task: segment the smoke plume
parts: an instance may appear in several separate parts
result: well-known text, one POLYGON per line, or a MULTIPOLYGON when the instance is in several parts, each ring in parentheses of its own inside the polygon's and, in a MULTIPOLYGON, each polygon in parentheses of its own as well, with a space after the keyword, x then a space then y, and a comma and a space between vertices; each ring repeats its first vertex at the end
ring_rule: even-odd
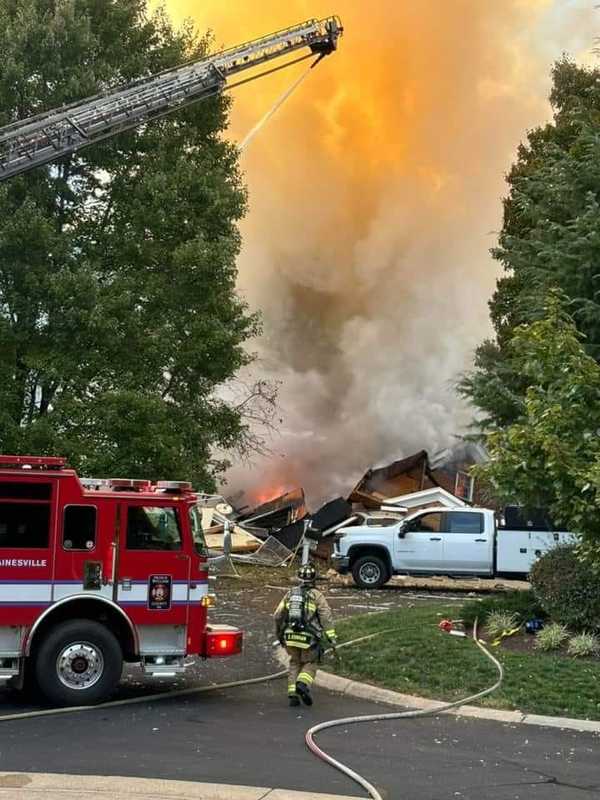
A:
MULTIPOLYGON (((166 9, 178 19, 190 15, 201 29, 212 28, 219 44, 232 45, 314 16, 338 13, 347 29, 338 53, 324 60, 252 142, 242 159, 250 192, 250 213, 243 226, 244 247, 240 262, 239 290, 264 313, 265 333, 258 345, 261 376, 282 379, 281 403, 285 426, 272 443, 275 455, 247 468, 236 468, 229 476, 230 488, 274 489, 303 484, 313 502, 336 492, 347 492, 367 467, 426 448, 434 452, 464 430, 473 413, 456 397, 451 384, 471 360, 473 349, 489 331, 487 304, 498 272, 488 253, 500 224, 503 177, 526 130, 550 117, 547 96, 551 63, 566 50, 578 57, 592 45, 595 19, 591 3, 560 0, 463 0, 415 2, 340 0, 333 6, 318 0, 268 0, 258 4, 247 0, 168 0, 166 9)), ((239 141, 306 66, 302 65, 236 90, 231 134, 239 141)))

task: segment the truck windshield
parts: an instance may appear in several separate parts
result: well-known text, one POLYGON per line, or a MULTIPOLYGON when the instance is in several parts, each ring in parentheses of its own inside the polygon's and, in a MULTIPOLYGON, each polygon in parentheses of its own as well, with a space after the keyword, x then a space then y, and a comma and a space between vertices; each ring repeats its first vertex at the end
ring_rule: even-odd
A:
POLYGON ((192 506, 190 509, 190 523, 193 536, 195 550, 200 555, 205 556, 208 554, 206 542, 202 525, 202 513, 200 508, 196 506, 192 506))

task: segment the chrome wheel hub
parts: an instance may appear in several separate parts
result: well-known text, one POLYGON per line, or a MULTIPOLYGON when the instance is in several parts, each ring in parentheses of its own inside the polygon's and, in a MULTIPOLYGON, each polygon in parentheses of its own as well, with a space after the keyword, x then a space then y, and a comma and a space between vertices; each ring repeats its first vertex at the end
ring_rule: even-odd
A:
POLYGON ((95 646, 86 642, 78 642, 67 645, 59 654, 56 664, 57 674, 62 684, 68 688, 77 690, 88 689, 95 685, 102 676, 104 669, 104 660, 101 651, 95 646))
POLYGON ((377 583, 380 578, 380 569, 376 564, 372 563, 367 563, 362 565, 360 569, 360 577, 363 582, 369 584, 373 584, 377 583))

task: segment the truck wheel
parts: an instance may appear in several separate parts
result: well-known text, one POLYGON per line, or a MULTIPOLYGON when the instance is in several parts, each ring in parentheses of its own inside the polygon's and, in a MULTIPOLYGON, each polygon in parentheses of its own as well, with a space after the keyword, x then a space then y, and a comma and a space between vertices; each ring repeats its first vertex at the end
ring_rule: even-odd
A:
POLYGON ((380 556, 370 555, 364 555, 355 561, 352 568, 352 574, 355 582, 360 588, 371 589, 381 588, 389 579, 390 575, 386 564, 380 556))
POLYGON ((116 686, 121 676, 123 660, 121 648, 114 634, 103 625, 89 620, 73 620, 59 625, 51 630, 43 640, 36 654, 34 665, 35 680, 44 696, 53 703, 60 706, 93 704, 106 698, 116 686))

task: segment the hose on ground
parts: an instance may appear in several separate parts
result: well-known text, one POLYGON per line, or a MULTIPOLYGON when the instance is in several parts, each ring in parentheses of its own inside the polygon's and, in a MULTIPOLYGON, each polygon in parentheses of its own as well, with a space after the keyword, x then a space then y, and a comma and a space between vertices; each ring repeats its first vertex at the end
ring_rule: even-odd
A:
MULTIPOLYGON (((477 638, 477 619, 473 631, 473 642, 495 666, 498 673, 498 679, 492 686, 467 697, 439 706, 432 710, 422 709, 399 712, 348 717, 324 722, 310 728, 305 735, 305 742, 311 752, 320 759, 344 774, 367 791, 372 800, 383 800, 382 796, 376 788, 361 775, 326 752, 315 741, 315 736, 322 731, 346 725, 368 722, 404 719, 433 716, 477 700, 497 690, 502 683, 504 676, 503 666, 477 638)), ((268 682, 287 676, 287 670, 284 669, 268 675, 200 687, 193 687, 107 702, 92 706, 81 706, 38 710, 0 716, 0 723, 40 717, 104 709, 135 704, 153 702, 212 691, 268 682)), ((383 630, 342 643, 335 649, 340 649, 358 644, 378 636, 398 630, 397 628, 383 630)))
MULTIPOLYGON (((287 676, 287 669, 283 669, 274 673, 262 676, 217 684, 212 684, 200 687, 192 687, 130 698, 105 702, 94 705, 61 707, 9 714, 0 716, 0 722, 16 721, 25 719, 104 709, 128 705, 153 702, 217 690, 221 690, 250 685, 269 682, 287 676)), ((339 648, 353 645, 390 631, 386 630, 358 638, 340 645, 339 648)))
POLYGON ((401 712, 378 714, 349 717, 329 721, 318 724, 309 729, 305 736, 305 742, 311 752, 319 758, 344 774, 367 791, 371 800, 383 800, 382 794, 366 779, 350 767, 341 762, 322 749, 315 741, 315 735, 325 730, 348 725, 368 722, 406 719, 433 716, 477 700, 496 691, 502 684, 504 676, 504 671, 501 664, 478 639, 477 632, 477 619, 473 629, 473 640, 477 646, 494 665, 498 673, 498 678, 492 686, 467 697, 439 706, 432 710, 428 709, 412 710, 401 712))

